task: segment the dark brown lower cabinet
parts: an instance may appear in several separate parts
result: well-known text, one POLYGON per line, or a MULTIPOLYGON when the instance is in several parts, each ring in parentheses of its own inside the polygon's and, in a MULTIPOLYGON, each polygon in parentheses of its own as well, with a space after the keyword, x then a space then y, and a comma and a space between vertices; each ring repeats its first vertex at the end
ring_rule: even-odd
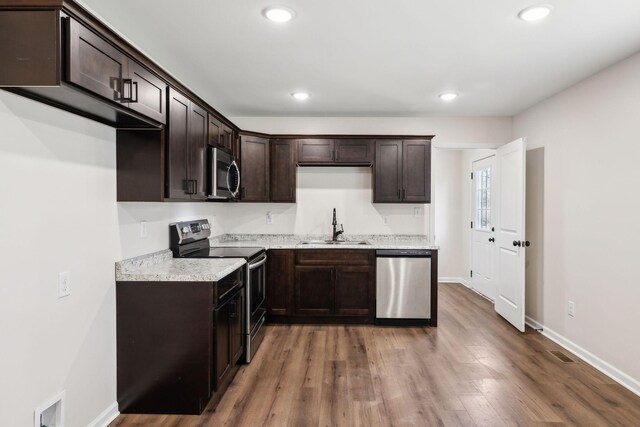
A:
POLYGON ((214 310, 215 341, 216 355, 214 363, 215 375, 215 385, 214 389, 218 390, 231 381, 234 371, 231 369, 236 365, 244 350, 242 323, 244 308, 244 290, 235 294, 231 300, 214 310))
POLYGON ((367 250, 326 250, 304 249, 302 250, 269 250, 269 258, 267 288, 267 300, 268 320, 274 322, 301 323, 372 323, 375 317, 375 251, 367 250))
POLYGON ((333 314, 334 310, 334 277, 335 271, 333 266, 302 266, 296 265, 295 270, 295 315, 327 316, 333 314))
POLYGON ((287 316, 293 314, 294 280, 294 250, 269 250, 268 254, 266 272, 267 272, 266 299, 267 316, 269 321, 270 320, 279 316, 287 316))
POLYGON ((375 313, 372 309, 371 302, 374 298, 375 288, 375 275, 373 269, 369 266, 341 266, 335 268, 334 289, 335 298, 334 309, 336 315, 347 316, 355 316, 374 317, 375 313))
POLYGON ((244 351, 243 334, 244 287, 242 282, 244 270, 240 269, 216 283, 208 282, 117 282, 116 289, 117 333, 117 397, 120 413, 199 414, 211 403, 214 408, 238 370, 238 362, 244 351), (233 288, 229 297, 218 298, 218 289, 224 289, 221 294, 233 288))

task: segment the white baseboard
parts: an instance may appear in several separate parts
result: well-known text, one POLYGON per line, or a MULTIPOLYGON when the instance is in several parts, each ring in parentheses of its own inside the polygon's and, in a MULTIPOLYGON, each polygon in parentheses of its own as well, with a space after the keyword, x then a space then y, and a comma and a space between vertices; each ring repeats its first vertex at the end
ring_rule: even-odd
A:
POLYGON ((464 279, 460 277, 439 277, 438 279, 438 283, 458 283, 463 285, 469 288, 470 284, 464 279))
POLYGON ((534 329, 538 329, 541 334, 572 353, 584 361, 612 379, 635 394, 640 396, 640 382, 623 372, 561 335, 548 328, 542 324, 526 315, 525 323, 534 329))
POLYGON ((106 427, 120 414, 118 408, 118 404, 119 403, 115 402, 107 408, 91 422, 89 423, 88 427, 106 427))

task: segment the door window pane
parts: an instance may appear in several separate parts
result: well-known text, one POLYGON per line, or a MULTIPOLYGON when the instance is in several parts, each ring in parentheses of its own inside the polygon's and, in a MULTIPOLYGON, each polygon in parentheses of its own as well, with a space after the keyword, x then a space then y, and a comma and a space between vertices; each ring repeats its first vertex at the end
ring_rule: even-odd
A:
POLYGON ((475 193, 475 228, 481 230, 490 230, 491 226, 491 167, 474 172, 475 193))

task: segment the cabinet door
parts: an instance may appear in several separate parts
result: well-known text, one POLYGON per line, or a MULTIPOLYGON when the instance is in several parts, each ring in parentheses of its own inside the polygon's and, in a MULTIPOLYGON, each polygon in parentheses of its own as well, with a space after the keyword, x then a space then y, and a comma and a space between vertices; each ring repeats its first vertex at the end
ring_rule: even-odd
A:
POLYGON ((303 139, 298 141, 298 163, 303 164, 326 163, 331 163, 334 159, 334 141, 330 139, 303 139))
POLYGON ((215 331, 215 389, 218 390, 220 386, 226 380, 226 376, 230 373, 232 364, 230 346, 231 329, 230 320, 230 305, 227 303, 214 311, 215 331))
POLYGON ((208 118, 208 144, 212 146, 218 147, 222 147, 222 141, 221 137, 222 133, 222 124, 216 117, 209 113, 208 118))
POLYGON ((206 110, 191 101, 189 113, 189 143, 188 147, 190 160, 189 177, 191 183, 191 199, 202 200, 206 200, 206 167, 208 136, 208 118, 206 110))
POLYGON ((269 143, 268 139, 249 136, 241 136, 241 155, 242 159, 241 168, 241 201, 246 202, 269 202, 269 143))
POLYGON ((374 271, 372 267, 368 266, 342 266, 336 267, 335 280, 335 314, 346 316, 365 316, 372 317, 374 313, 374 271))
POLYGON ((295 315, 324 316, 332 314, 334 310, 334 268, 330 266, 295 266, 295 315))
POLYGON ((175 90, 169 89, 169 115, 167 137, 167 192, 166 196, 171 199, 190 199, 190 195, 188 191, 190 186, 188 168, 189 158, 188 154, 189 134, 189 130, 190 100, 175 90))
POLYGON ((166 83, 157 77, 141 65, 131 59, 129 62, 129 76, 132 94, 130 94, 133 102, 127 103, 128 107, 146 116, 163 124, 166 124, 166 91, 167 87, 166 83))
POLYGON ((230 344, 231 362, 234 366, 244 352, 244 337, 243 322, 245 310, 244 290, 241 290, 229 303, 230 344))
POLYGON ((128 57, 96 34, 73 19, 69 18, 67 30, 67 80, 99 96, 112 101, 121 102, 122 98, 122 80, 128 76, 128 57))
POLYGON ((234 138, 234 134, 233 130, 229 127, 223 124, 222 127, 222 134, 221 143, 222 147, 230 151, 231 153, 233 146, 234 138))
POLYGON ((385 202, 400 202, 403 181, 402 162, 403 161, 402 150, 403 146, 402 141, 376 141, 376 146, 374 176, 374 203, 385 202))
POLYGON ((270 169, 270 200, 273 202, 284 202, 295 203, 296 195, 296 171, 294 141, 290 140, 270 140, 270 156, 271 160, 270 169))
POLYGON ((271 316, 280 316, 291 315, 293 311, 294 279, 294 254, 293 250, 269 250, 267 263, 266 302, 267 314, 271 316))
POLYGON ((402 191, 403 201, 413 203, 430 203, 430 190, 431 184, 430 180, 431 162, 431 148, 430 141, 403 141, 403 187, 402 191))
POLYGON ((335 140, 335 157, 334 161, 337 163, 358 165, 359 164, 371 164, 373 159, 374 144, 372 140, 335 140))

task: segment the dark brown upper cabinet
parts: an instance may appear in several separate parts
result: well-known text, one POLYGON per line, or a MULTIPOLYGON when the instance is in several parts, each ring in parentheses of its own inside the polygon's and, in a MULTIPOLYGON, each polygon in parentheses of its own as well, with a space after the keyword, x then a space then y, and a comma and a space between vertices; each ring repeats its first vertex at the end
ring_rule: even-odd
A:
POLYGON ((376 152, 375 157, 373 203, 430 203, 431 171, 431 145, 430 140, 378 140, 376 144, 376 152))
POLYGON ((208 144, 212 146, 220 148, 223 147, 221 140, 222 130, 222 124, 220 120, 210 113, 209 112, 208 119, 208 144))
POLYGON ((240 151, 241 153, 241 181, 240 201, 245 202, 270 202, 269 159, 269 139, 248 135, 242 135, 240 151))
POLYGON ((334 160, 334 141, 331 139, 302 139, 298 141, 298 164, 302 165, 309 164, 321 164, 332 163, 334 160))
POLYGON ((206 110, 193 102, 185 96, 175 90, 169 89, 169 120, 167 132, 167 185, 166 198, 174 200, 206 200, 206 151, 208 136, 207 130, 208 118, 206 110))
POLYGON ((371 165, 373 158, 374 144, 373 140, 363 139, 300 139, 298 142, 298 162, 301 166, 310 165, 371 165))
POLYGON ((167 84, 148 70, 88 28, 71 18, 67 18, 67 80, 72 83, 102 98, 122 105, 162 124, 166 124, 165 97, 167 84))
POLYGON ((403 142, 403 201, 411 203, 430 203, 431 185, 431 141, 408 140, 403 142))
POLYGON ((221 130, 221 146, 230 152, 234 151, 233 150, 233 145, 235 137, 235 132, 228 126, 223 124, 221 130))
POLYGON ((335 153, 334 158, 334 163, 354 165, 369 165, 373 162, 374 141, 366 139, 351 140, 347 139, 336 139, 334 142, 334 149, 335 153))
POLYGON ((278 202, 295 203, 296 199, 296 177, 295 142, 291 140, 283 139, 270 140, 270 198, 271 202, 278 202))

